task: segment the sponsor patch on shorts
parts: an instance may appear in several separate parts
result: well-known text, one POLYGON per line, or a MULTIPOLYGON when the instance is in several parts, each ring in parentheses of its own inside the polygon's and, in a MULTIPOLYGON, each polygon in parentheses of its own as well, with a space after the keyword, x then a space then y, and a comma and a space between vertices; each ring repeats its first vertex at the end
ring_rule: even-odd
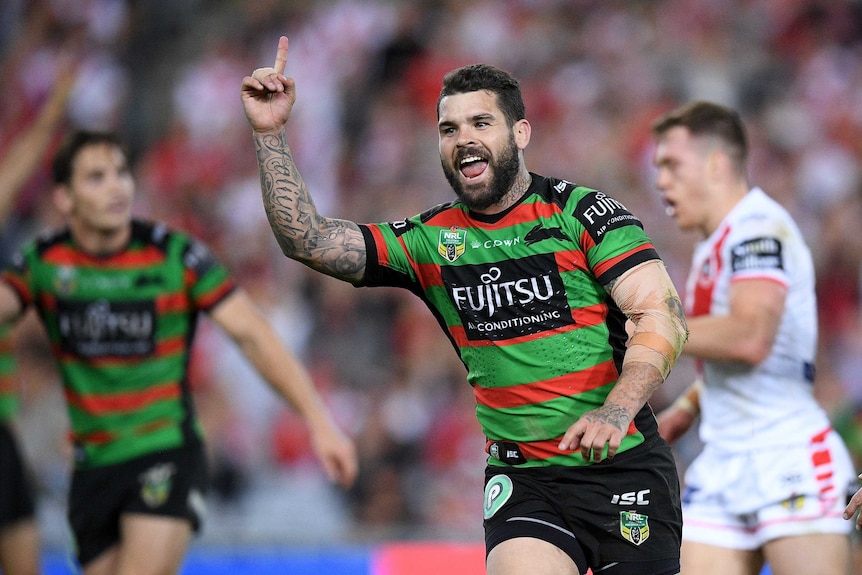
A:
POLYGON ((139 480, 141 484, 141 496, 143 500, 148 506, 153 508, 161 506, 168 500, 173 484, 173 477, 176 473, 176 468, 174 464, 170 463, 160 463, 148 469, 139 476, 139 480))
POLYGON ((648 520, 648 516, 636 512, 622 511, 620 514, 620 531, 623 537, 628 541, 638 546, 648 539, 650 535, 648 520))
POLYGON ((489 480, 485 488, 484 503, 484 518, 487 520, 494 516, 499 509, 508 501, 513 492, 513 482, 508 476, 500 474, 493 477, 489 480))

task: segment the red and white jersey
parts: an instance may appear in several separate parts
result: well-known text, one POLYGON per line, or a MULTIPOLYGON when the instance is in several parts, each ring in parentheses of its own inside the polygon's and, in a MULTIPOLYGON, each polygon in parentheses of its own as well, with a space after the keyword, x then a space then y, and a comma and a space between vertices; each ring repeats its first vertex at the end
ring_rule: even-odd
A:
POLYGON ((787 211, 758 188, 753 188, 731 211, 712 235, 695 246, 692 266, 686 287, 686 312, 691 317, 706 314, 720 316, 729 314, 729 290, 731 283, 753 279, 766 279, 785 285, 787 292, 784 312, 772 353, 757 367, 740 362, 703 360, 698 362, 705 384, 701 394, 702 417, 700 431, 701 440, 717 449, 734 451, 807 441, 816 433, 829 426, 828 417, 813 396, 814 362, 817 337, 817 324, 814 268, 810 252, 799 229, 787 211))

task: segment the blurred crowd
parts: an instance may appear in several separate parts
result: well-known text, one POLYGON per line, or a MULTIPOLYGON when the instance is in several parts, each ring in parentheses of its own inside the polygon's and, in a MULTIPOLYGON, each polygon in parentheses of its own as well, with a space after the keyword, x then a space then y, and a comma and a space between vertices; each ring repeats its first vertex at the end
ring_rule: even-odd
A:
MULTIPOLYGON (((302 423, 266 388, 217 329, 205 322, 199 331, 192 381, 207 430, 215 482, 204 538, 257 541, 289 537, 298 542, 354 542, 382 538, 446 537, 479 540, 484 440, 473 415, 474 400, 458 358, 422 303, 406 291, 357 289, 311 271, 279 254, 262 209, 252 138, 239 101, 240 81, 255 68, 271 65, 280 33, 291 39, 286 73, 297 80, 298 99, 288 130, 298 164, 321 212, 362 222, 401 219, 452 197, 438 161, 435 104, 444 72, 478 60, 506 68, 521 80, 534 137, 526 153, 532 170, 604 190, 639 215, 681 290, 694 238, 677 231, 654 188, 649 123, 660 113, 689 99, 707 99, 738 107, 749 127, 753 153, 751 179, 793 212, 815 253, 820 309, 820 352, 816 392, 862 464, 862 323, 860 285, 862 253, 862 2, 849 0, 415 0, 3 0, 0 9, 0 154, 32 118, 64 67, 72 67, 78 77, 67 110, 66 125, 118 131, 128 145, 138 183, 137 214, 185 228, 209 243, 279 328, 285 341, 303 358, 341 423, 357 440, 363 468, 357 486, 347 494, 328 487, 314 461, 302 423)), ((67 458, 62 397, 40 330, 30 321, 18 331, 25 407, 20 421, 28 454, 39 479, 48 542, 63 542, 62 509, 67 458)), ((21 241, 58 222, 46 194, 50 185, 47 166, 19 196, 15 213, 1 228, 0 253, 5 261, 21 241)), ((693 378, 693 367, 683 360, 652 401, 658 410, 693 378)), ((681 471, 699 446, 694 433, 676 447, 681 471)))

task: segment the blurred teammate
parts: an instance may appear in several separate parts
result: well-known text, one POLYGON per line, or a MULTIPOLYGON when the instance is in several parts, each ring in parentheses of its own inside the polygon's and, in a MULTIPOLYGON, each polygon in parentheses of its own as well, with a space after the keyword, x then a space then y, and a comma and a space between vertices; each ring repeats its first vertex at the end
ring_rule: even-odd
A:
POLYGON ((74 470, 70 488, 68 512, 78 559, 86 575, 177 573, 192 536, 204 519, 204 495, 207 484, 203 437, 192 403, 187 370, 198 313, 204 312, 234 340, 267 382, 297 410, 311 430, 314 447, 329 477, 344 486, 351 485, 357 469, 353 443, 336 427, 303 366, 284 347, 264 317, 206 246, 184 233, 130 215, 135 187, 123 148, 114 135, 83 131, 70 134, 58 150, 53 162, 54 201, 68 226, 25 245, 0 280, 0 323, 19 317, 26 308, 34 305, 46 327, 63 380, 74 451, 74 470))
POLYGON ((667 575, 679 572, 680 513, 676 469, 670 449, 662 439, 647 400, 668 374, 685 339, 685 324, 677 293, 640 222, 617 201, 602 192, 528 172, 523 154, 531 135, 518 82, 507 73, 487 65, 469 66, 447 73, 437 107, 440 160, 458 199, 402 221, 371 225, 324 217, 318 213, 292 158, 284 130, 296 97, 294 80, 284 76, 289 41, 280 39, 274 68, 258 69, 242 83, 242 100, 253 131, 261 177, 263 200, 273 230, 284 254, 326 274, 362 286, 406 287, 425 301, 461 357, 477 402, 477 415, 489 443, 484 512, 488 574, 583 574, 590 568, 605 575, 667 575), (635 325, 630 342, 625 329, 627 316, 635 325))
MULTIPOLYGON (((35 575, 40 572, 39 533, 36 515, 36 494, 16 436, 14 418, 20 406, 18 369, 14 351, 14 335, 10 325, 0 325, 0 573, 7 575, 35 575)), ((0 222, 6 222, 20 191, 35 172, 44 159, 45 151, 57 135, 58 128, 64 116, 65 106, 75 80, 74 73, 68 72, 61 77, 31 124, 18 135, 0 159, 0 222)))
POLYGON ((689 428, 699 412, 703 450, 686 471, 683 500, 684 522, 681 572, 702 575, 756 575, 766 560, 774 575, 821 575, 849 573, 849 524, 841 518, 852 477, 851 456, 813 395, 817 324, 813 264, 808 247, 789 213, 757 187, 751 187, 746 174, 748 146, 743 123, 735 111, 712 103, 696 102, 665 114, 653 124, 658 188, 680 229, 698 232, 702 238, 695 248, 685 299, 690 337, 682 351, 697 359, 701 380, 659 416, 661 434, 671 443, 689 428))

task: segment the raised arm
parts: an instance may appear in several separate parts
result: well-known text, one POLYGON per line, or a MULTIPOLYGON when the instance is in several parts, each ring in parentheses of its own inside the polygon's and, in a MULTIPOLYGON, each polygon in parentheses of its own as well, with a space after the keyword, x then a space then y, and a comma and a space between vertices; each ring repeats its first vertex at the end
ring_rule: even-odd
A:
POLYGON ((351 221, 320 216, 296 165, 284 129, 296 100, 295 80, 284 76, 289 41, 283 35, 279 41, 274 68, 258 68, 243 80, 241 94, 245 114, 252 128, 260 174, 263 203, 274 235, 284 254, 330 276, 354 283, 361 281, 364 276, 367 256, 363 236, 356 223, 351 221))
POLYGON ((4 224, 21 189, 35 172, 44 158, 44 154, 52 140, 63 117, 67 100, 75 81, 75 74, 71 71, 62 71, 59 79, 32 124, 20 134, 5 153, 0 161, 0 227, 4 224))

